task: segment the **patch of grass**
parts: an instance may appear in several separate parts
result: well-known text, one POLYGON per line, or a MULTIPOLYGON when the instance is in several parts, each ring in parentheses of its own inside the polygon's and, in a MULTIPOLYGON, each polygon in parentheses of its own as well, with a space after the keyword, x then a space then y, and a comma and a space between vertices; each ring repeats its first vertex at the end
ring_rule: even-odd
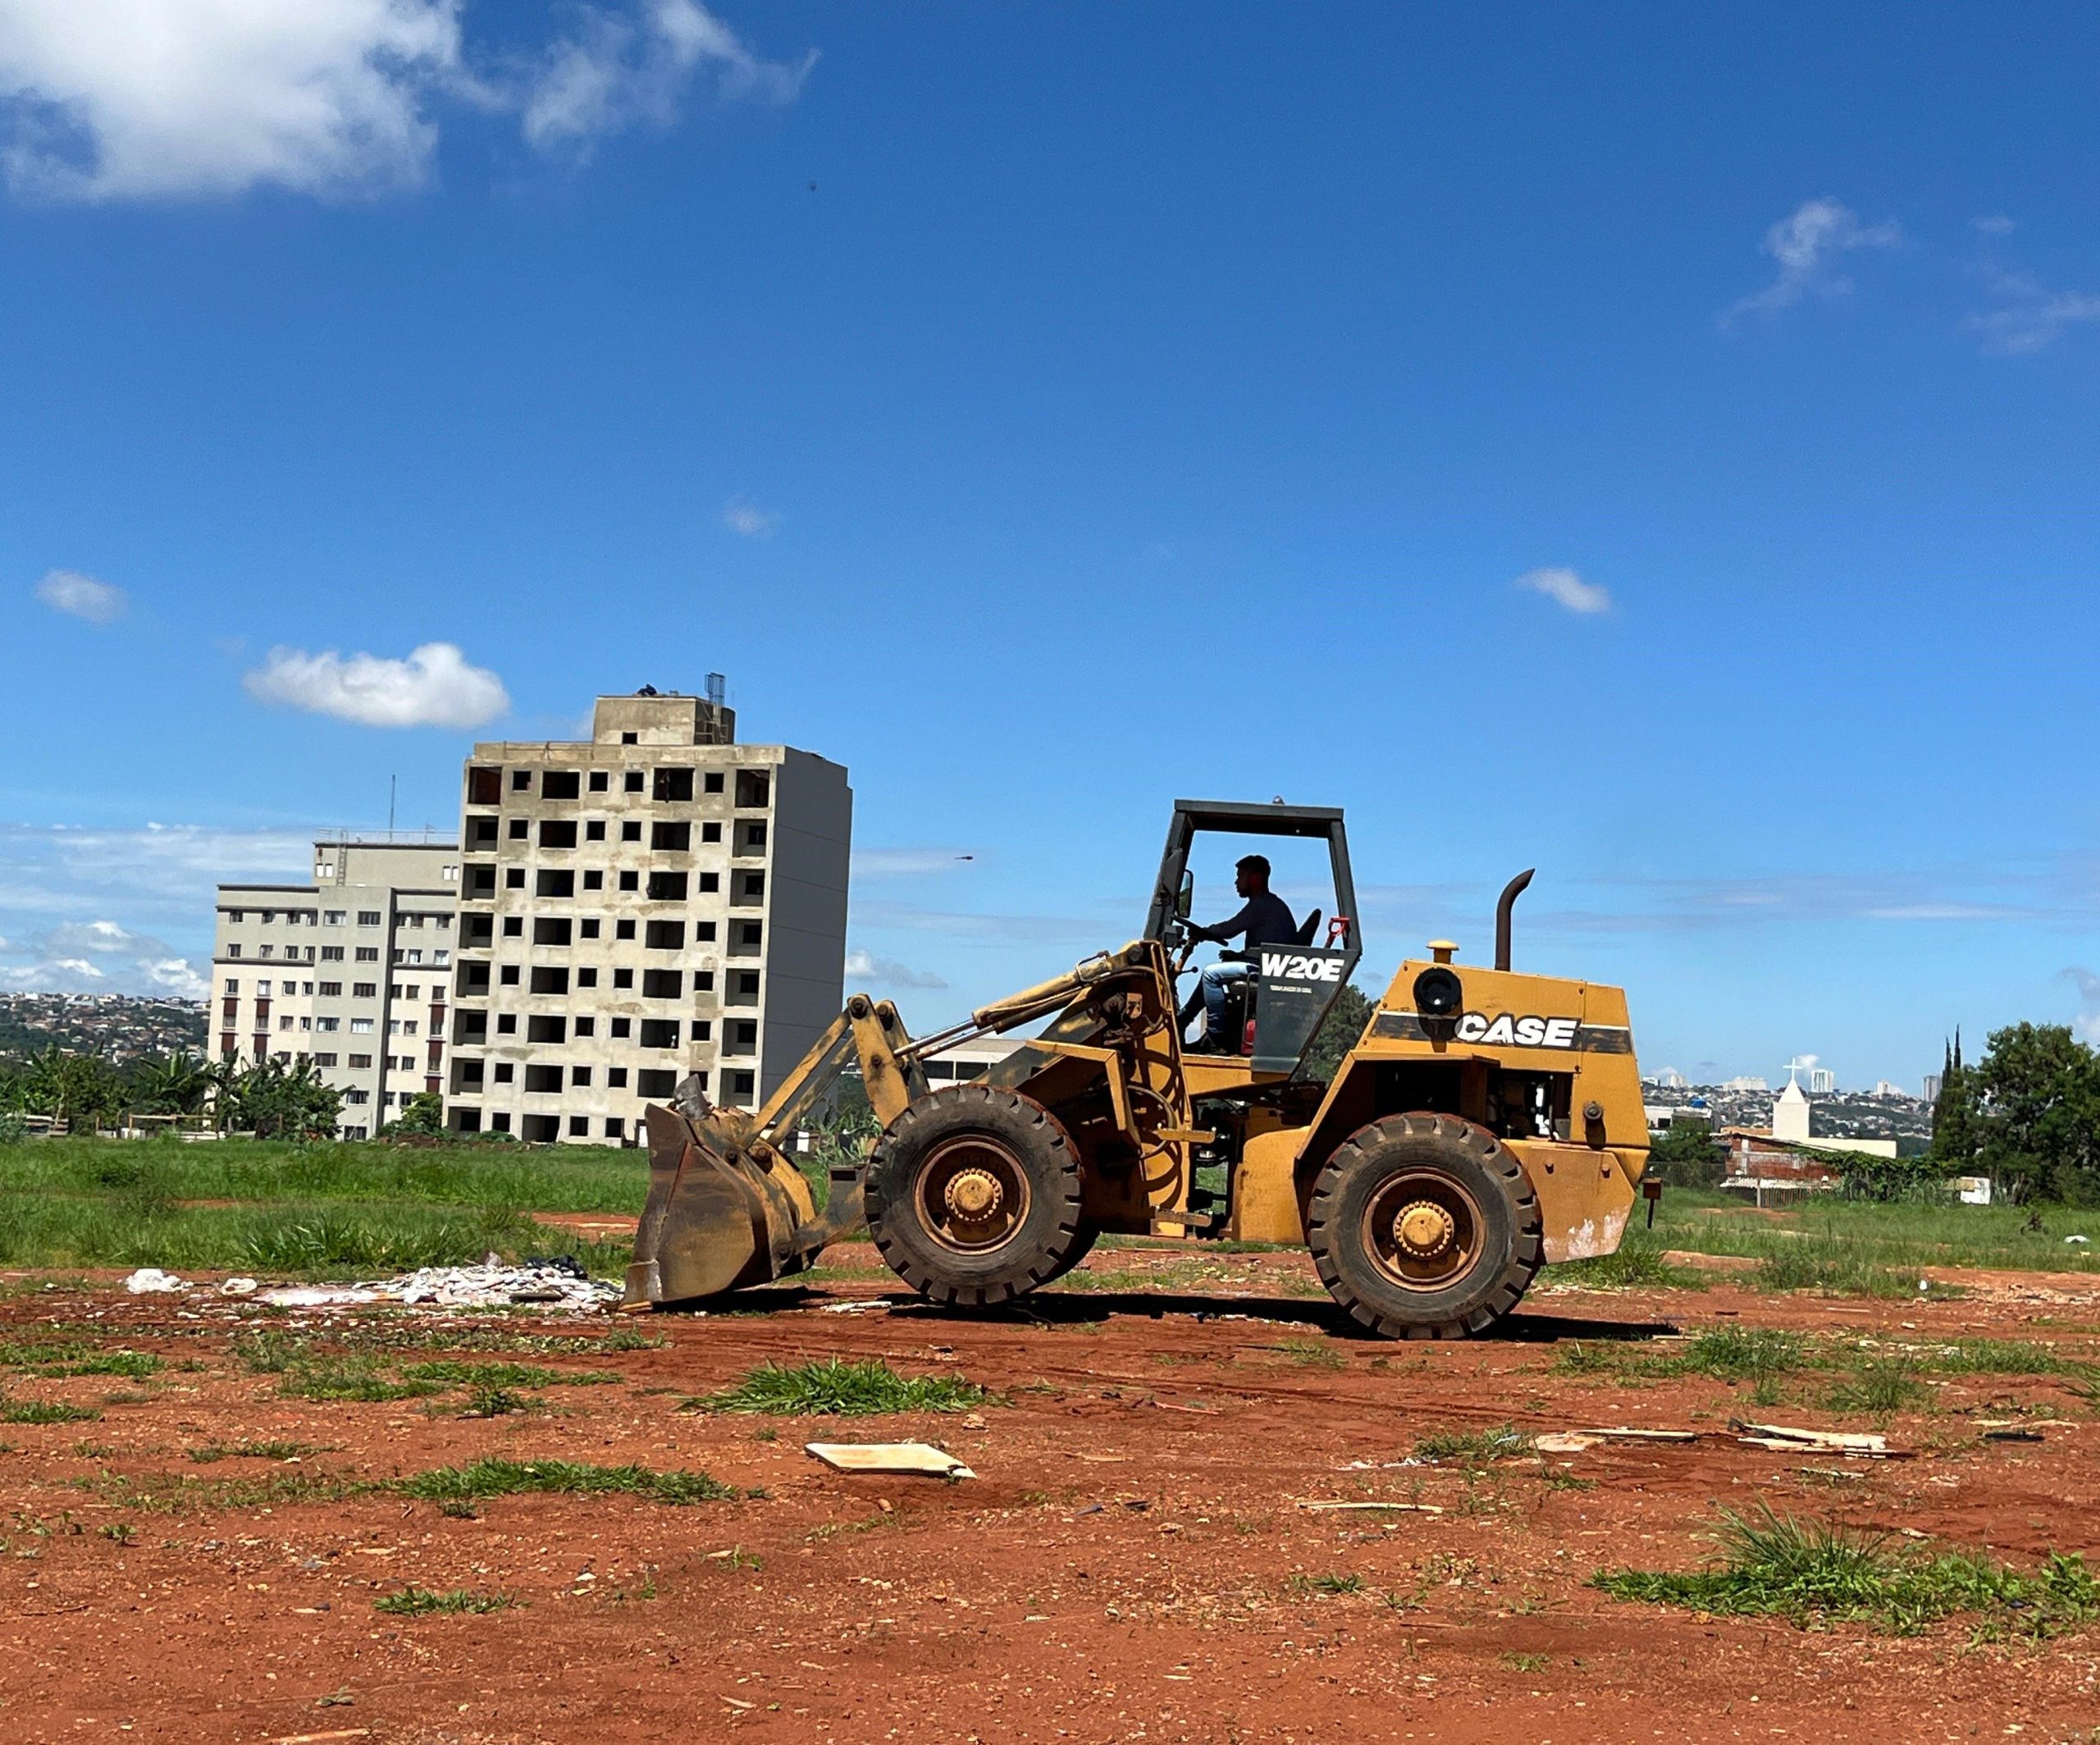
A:
POLYGON ((1572 1284, 1596 1289, 1667 1288, 1704 1290, 1711 1282, 1705 1274, 1667 1260, 1665 1245, 1645 1229, 1629 1226, 1614 1254, 1562 1263, 1546 1269, 1546 1282, 1572 1284))
POLYGON ((1801 1335, 1787 1330, 1732 1325, 1702 1332, 1682 1351, 1667 1361, 1674 1374, 1702 1373, 1723 1381, 1758 1381, 1798 1371, 1806 1361, 1807 1342, 1801 1335))
POLYGON ((1607 1344, 1576 1342, 1558 1350, 1553 1368, 1561 1374, 1583 1376, 1610 1376, 1640 1379, 1702 1375, 1731 1383, 1750 1382, 1760 1404, 1774 1403, 1778 1378, 1792 1374, 1810 1364, 1811 1350, 1805 1337, 1790 1331, 1729 1325, 1702 1332, 1679 1349, 1663 1352, 1626 1349, 1607 1344))
POLYGON ((1314 1338, 1293 1338, 1278 1341, 1271 1349, 1281 1353, 1291 1362, 1302 1367, 1326 1370, 1340 1370, 1345 1368, 1345 1359, 1326 1341, 1314 1338))
POLYGON ((208 1464, 231 1458, 249 1458, 283 1462, 299 1460, 314 1455, 336 1451, 336 1445, 314 1445, 291 1440, 272 1439, 252 1441, 207 1443, 186 1450, 187 1458, 196 1464, 208 1464))
POLYGON ((1776 1514, 1766 1507, 1751 1517, 1724 1512, 1714 1536, 1720 1555, 1710 1568, 1691 1574, 1626 1570, 1599 1572, 1591 1583, 1615 1599, 1681 1606, 1720 1615, 1783 1616, 1801 1625, 1865 1619, 1892 1633, 1913 1633, 1936 1619, 1961 1613, 1981 1614, 1987 1627, 2010 1627, 2038 1638, 2100 1617, 2100 1587, 2079 1555, 2052 1555, 2038 1570, 2024 1573, 1975 1554, 1923 1552, 1895 1547, 1886 1535, 1776 1514))
POLYGON ((236 1359, 249 1373, 281 1373, 312 1354, 311 1341, 269 1328, 235 1337, 231 1348, 236 1359))
POLYGON ((477 1595, 463 1589, 436 1592, 412 1584, 396 1592, 382 1597, 374 1602, 374 1610, 393 1615, 417 1616, 462 1614, 486 1614, 509 1609, 518 1602, 508 1595, 477 1595))
POLYGON ((1508 1423, 1486 1429, 1436 1432, 1418 1438, 1413 1452, 1417 1459, 1433 1462, 1454 1460, 1470 1464, 1484 1464, 1504 1457, 1531 1452, 1532 1437, 1508 1423))
MULTIPOLYGON (((1917 1298, 1917 1277, 1874 1263, 1842 1244, 1801 1240, 1776 1243, 1762 1253, 1752 1280, 1760 1288, 1777 1291, 1808 1290, 1891 1300, 1917 1298)), ((1951 1288, 1943 1294, 1951 1297, 1956 1294, 1951 1288)))
POLYGON ((1957 1341, 1951 1346, 1915 1351, 1908 1358, 1917 1368, 1942 1374, 2038 1376, 2088 1372, 2092 1364, 2067 1358, 2049 1346, 2029 1341, 1979 1339, 1957 1341))
POLYGON ((292 1473, 258 1478, 204 1479, 171 1473, 132 1476, 103 1473, 74 1481, 75 1487, 117 1508, 157 1513, 240 1511, 316 1502, 331 1502, 372 1494, 385 1487, 370 1482, 325 1474, 292 1473))
POLYGON ((674 1505, 735 1498, 739 1493, 702 1472, 657 1473, 637 1464, 609 1467, 554 1459, 527 1463, 486 1457, 464 1466, 437 1469, 395 1483, 392 1487, 403 1496, 434 1502, 471 1501, 517 1494, 591 1495, 626 1493, 674 1505))
POLYGON ((1500 1663, 1507 1670, 1525 1673, 1532 1673, 1542 1670, 1550 1665, 1550 1656, 1545 1655, 1509 1652, 1500 1656, 1500 1663))
POLYGON ((602 1371, 572 1372, 518 1364, 462 1363, 454 1359, 407 1364, 399 1373, 409 1381, 482 1388, 541 1388, 556 1385, 573 1386, 617 1384, 624 1379, 615 1373, 602 1371))
POLYGON ((398 1379, 386 1374, 381 1366, 368 1357, 310 1358, 291 1365, 281 1373, 278 1391, 281 1397, 299 1398, 320 1403, 348 1401, 375 1402, 427 1396, 443 1391, 437 1382, 398 1379))
POLYGON ((1298 1595, 1314 1594, 1335 1596, 1360 1592, 1365 1587, 1364 1577, 1353 1573, 1331 1573, 1315 1576, 1296 1574, 1289 1578, 1286 1584, 1287 1591, 1298 1595))
POLYGON ((486 1418, 546 1409, 543 1403, 527 1395, 521 1394, 504 1386, 473 1388, 463 1410, 463 1415, 486 1418))
POLYGON ((16 1424, 47 1424, 99 1421, 103 1414, 98 1410, 59 1402, 17 1400, 0 1399, 0 1423, 16 1424))
POLYGON ((0 1344, 0 1362, 25 1368, 43 1377, 119 1376, 132 1379, 144 1379, 158 1373, 164 1366, 162 1359, 151 1354, 126 1350, 99 1351, 83 1341, 0 1344))
POLYGON ((2100 1269, 2100 1256, 2062 1239, 2071 1233, 2094 1234, 2092 1211, 2064 1207, 1974 1207, 1943 1204, 1873 1204, 1820 1195, 1772 1213, 1758 1214, 1723 1192, 1670 1189, 1658 1207, 1656 1237, 1671 1249, 1760 1259, 1781 1246, 1848 1254, 1860 1264, 1893 1272, 1901 1295, 1915 1298, 1921 1269, 1968 1267, 2079 1272, 2100 1269))
POLYGON ((998 1401, 997 1395, 957 1377, 904 1377, 878 1360, 851 1361, 831 1359, 787 1368, 769 1363, 751 1372, 734 1387, 690 1400, 681 1409, 762 1413, 782 1415, 871 1415, 913 1411, 956 1412, 998 1401))
POLYGON ((1878 1358, 1865 1361, 1853 1375, 1838 1382, 1826 1396, 1826 1404, 1833 1410, 1866 1413, 1884 1420, 1903 1410, 1929 1406, 1933 1398, 1930 1389, 1917 1379, 1914 1366, 1903 1358, 1878 1358))

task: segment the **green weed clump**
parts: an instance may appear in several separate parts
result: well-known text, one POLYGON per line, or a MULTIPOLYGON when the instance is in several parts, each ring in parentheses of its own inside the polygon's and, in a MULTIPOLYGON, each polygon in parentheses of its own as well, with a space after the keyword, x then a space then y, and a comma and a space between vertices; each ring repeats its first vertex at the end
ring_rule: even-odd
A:
POLYGON ((2039 1569, 2025 1573, 1974 1554, 1924 1552, 1901 1547, 1887 1535, 1780 1514, 1764 1507, 1751 1517, 1723 1511, 1714 1536, 1720 1555, 1708 1569, 1688 1574, 1625 1570, 1600 1572, 1592 1584, 1616 1599, 1681 1606, 1719 1615, 1781 1616, 1805 1626, 1865 1619, 1896 1634, 1914 1633, 1937 1619, 1959 1614, 1981 1614, 1986 1631, 2008 1627, 2038 1638, 2100 1617, 2100 1587, 2079 1555, 2052 1555, 2039 1569))
POLYGON ((470 1364, 451 1359, 405 1365, 399 1373, 408 1381, 481 1388, 540 1388, 559 1385, 571 1386, 615 1384, 623 1380, 618 1373, 601 1371, 572 1372, 513 1363, 470 1364))
POLYGON ((998 1402, 998 1396, 976 1384, 951 1377, 904 1377, 879 1360, 851 1361, 831 1359, 786 1368, 769 1363, 750 1372, 737 1386, 686 1402, 687 1410, 751 1412, 785 1415, 870 1415, 916 1411, 951 1413, 998 1402))
POLYGON ((1418 1439, 1413 1452, 1416 1459, 1432 1462, 1456 1460, 1470 1464, 1483 1464, 1501 1458, 1530 1453, 1533 1439, 1509 1423, 1481 1430, 1435 1432, 1418 1439))
POLYGON ((1852 1376, 1838 1382, 1829 1392, 1826 1402, 1833 1410, 1865 1412, 1883 1420, 1905 1409, 1930 1406, 1933 1398, 1931 1389, 1916 1378, 1916 1367, 1905 1358, 1873 1358, 1863 1363, 1852 1376))
POLYGON ((0 1398, 0 1423, 16 1424, 44 1424, 98 1421, 103 1415, 99 1411, 61 1402, 17 1400, 0 1398))
POLYGON ((1669 1261, 1665 1245, 1646 1230, 1629 1226, 1617 1250, 1611 1254, 1560 1263, 1546 1269, 1547 1282, 1573 1284, 1595 1289, 1665 1288, 1704 1290, 1710 1282, 1703 1273, 1669 1261))
POLYGON ((463 1589, 436 1592, 411 1584, 400 1591, 383 1597, 373 1602, 376 1611, 393 1615, 423 1616, 436 1615, 487 1614, 507 1609, 518 1603, 508 1595, 477 1595, 463 1589))
POLYGON ((463 1466, 437 1469, 397 1482, 393 1487, 402 1496, 442 1504, 467 1502, 518 1494, 594 1495, 625 1493, 673 1505, 735 1498, 739 1493, 701 1471, 658 1473, 637 1464, 609 1467, 554 1459, 527 1463, 486 1457, 463 1466))
MULTIPOLYGON (((1813 1290, 1886 1300, 1909 1299, 1918 1296, 1916 1277, 1906 1270, 1900 1273, 1868 1260, 1850 1245, 1836 1241, 1803 1240, 1776 1243, 1761 1253, 1753 1281, 1760 1288, 1777 1291, 1813 1290)), ((1950 1297, 1956 1292, 1943 1286, 1941 1295, 1950 1297)))
POLYGON ((0 1343, 0 1363, 21 1368, 43 1377, 64 1377, 98 1375, 144 1379, 158 1373, 165 1366, 161 1358, 128 1350, 98 1351, 84 1341, 0 1343))
POLYGON ((207 1443, 186 1450, 187 1458, 195 1464, 209 1464, 231 1458, 249 1458, 281 1462, 299 1460, 314 1455, 335 1451, 334 1445, 314 1445, 291 1440, 267 1439, 253 1441, 207 1443))
POLYGON ((1361 1592, 1365 1586, 1364 1577, 1354 1572, 1309 1576, 1297 1573, 1288 1578, 1286 1587, 1289 1592, 1298 1595, 1313 1594, 1335 1596, 1361 1592))

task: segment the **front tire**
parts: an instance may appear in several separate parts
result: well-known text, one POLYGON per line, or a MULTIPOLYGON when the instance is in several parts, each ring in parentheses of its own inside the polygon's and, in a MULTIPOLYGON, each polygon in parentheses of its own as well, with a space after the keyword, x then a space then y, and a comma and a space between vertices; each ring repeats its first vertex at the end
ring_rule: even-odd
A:
POLYGON ((1485 1130, 1452 1116, 1422 1113, 1386 1117, 1359 1130, 1334 1152, 1315 1181, 1308 1227, 1308 1244, 1322 1281, 1334 1298, 1361 1324, 1389 1338, 1457 1338, 1482 1332, 1516 1307, 1543 1262, 1542 1221, 1536 1195, 1513 1153, 1485 1130))
POLYGON ((892 1121, 870 1156, 864 1190, 870 1234, 886 1262, 907 1283, 934 1302, 970 1308, 1007 1302, 1057 1277, 1083 1253, 1084 1231, 1080 1216, 1081 1177, 1077 1153, 1061 1124, 1032 1099, 1007 1089, 972 1085, 942 1089, 912 1103, 892 1121))

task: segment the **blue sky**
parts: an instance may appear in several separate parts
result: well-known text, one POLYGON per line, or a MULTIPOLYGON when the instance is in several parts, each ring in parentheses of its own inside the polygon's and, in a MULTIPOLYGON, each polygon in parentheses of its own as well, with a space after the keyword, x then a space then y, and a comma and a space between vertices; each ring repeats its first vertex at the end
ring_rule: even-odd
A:
MULTIPOLYGON (((986 7, 315 0, 281 16, 225 0, 0 1, 0 622, 10 653, 0 822, 0 980, 18 985, 180 986, 208 947, 212 879, 296 872, 313 829, 382 825, 393 775, 404 824, 453 823, 459 761, 473 739, 571 735, 594 692, 728 675, 745 738, 806 746, 848 765, 857 797, 854 959, 923 1027, 1134 931, 1176 793, 1346 806, 1372 971, 1448 931, 1477 962, 1501 880, 1536 864, 1518 930, 1520 964, 1626 984, 1645 1066, 1764 1076, 1811 1052, 1852 1085, 1931 1070, 1947 1029, 2100 1014, 2099 820, 2091 793, 2100 251, 2093 226, 2100 16, 2084 8, 986 7)), ((1222 913, 1228 854, 1198 870, 1222 913)))

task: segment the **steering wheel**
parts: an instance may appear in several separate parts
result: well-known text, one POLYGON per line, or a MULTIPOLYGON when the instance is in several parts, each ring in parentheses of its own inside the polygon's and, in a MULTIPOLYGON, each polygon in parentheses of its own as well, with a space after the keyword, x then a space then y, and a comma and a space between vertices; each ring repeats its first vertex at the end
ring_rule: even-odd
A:
POLYGON ((1180 918, 1179 924, 1183 933, 1179 954, 1174 963, 1174 972, 1177 976, 1185 971, 1194 951, 1198 945, 1207 942, 1186 918, 1180 918))

